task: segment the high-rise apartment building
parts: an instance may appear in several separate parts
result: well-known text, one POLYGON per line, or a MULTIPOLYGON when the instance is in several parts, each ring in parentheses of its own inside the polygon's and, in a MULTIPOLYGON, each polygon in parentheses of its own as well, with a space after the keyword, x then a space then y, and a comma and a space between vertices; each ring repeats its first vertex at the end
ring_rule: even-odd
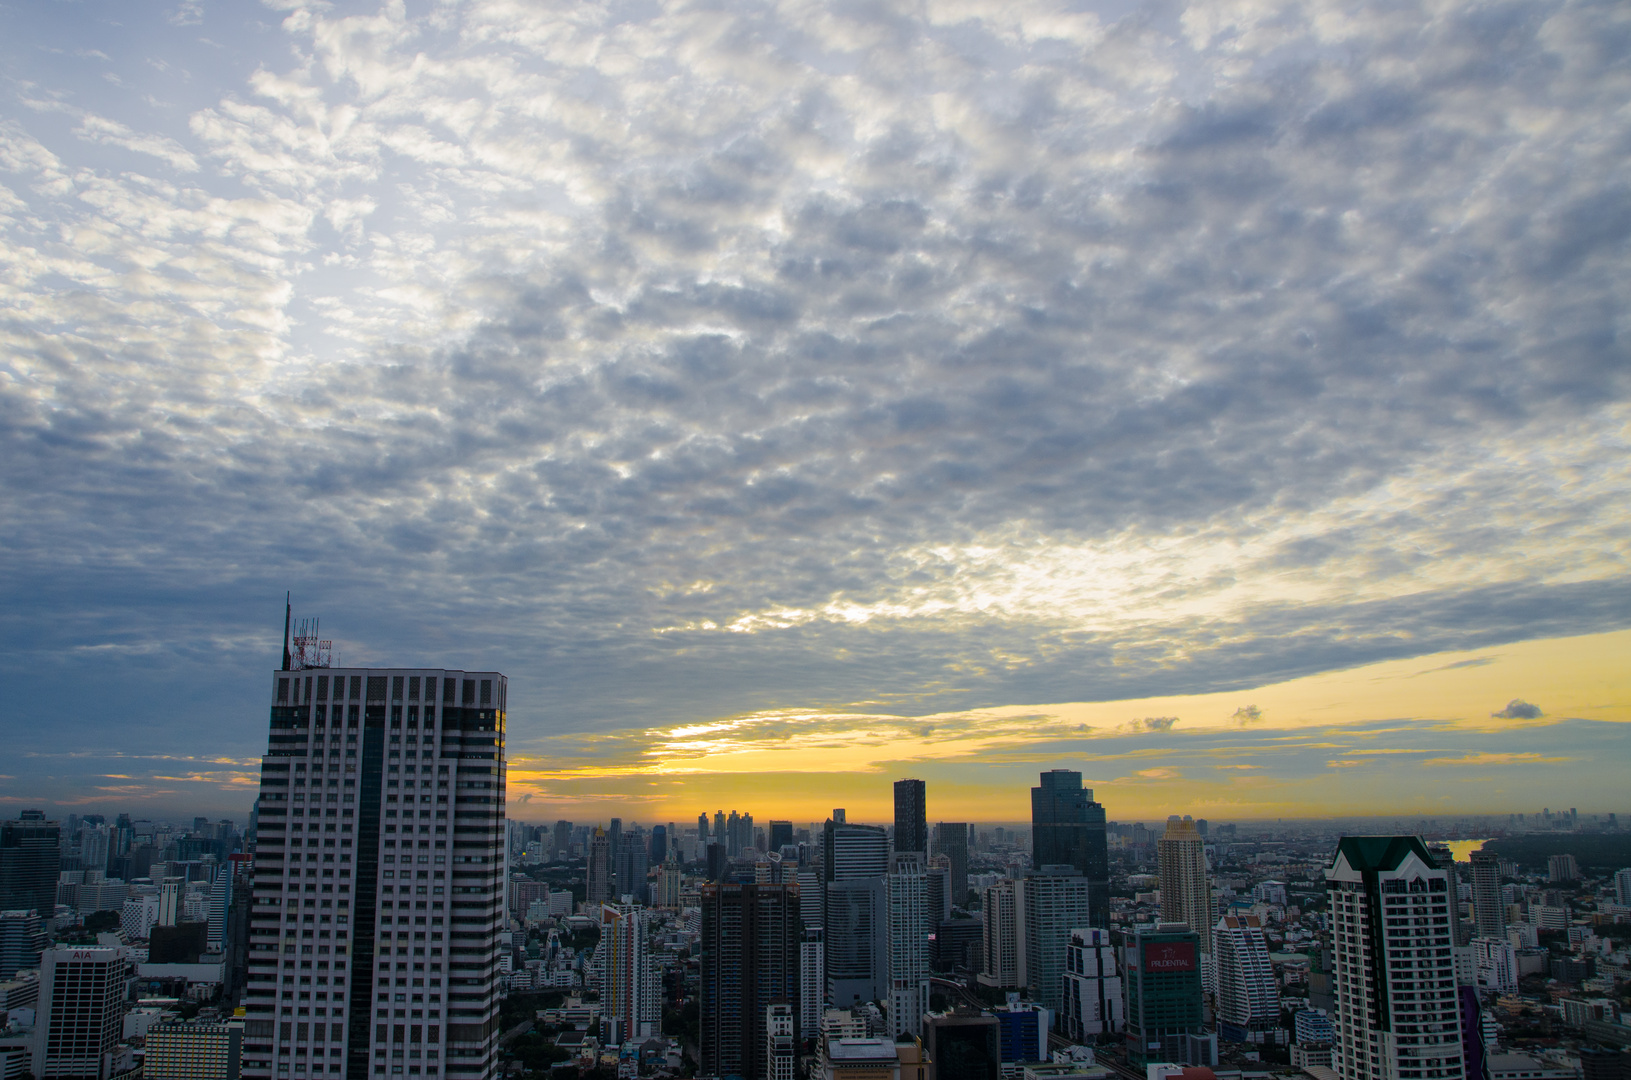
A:
POLYGON ((819 1032, 824 1003, 827 997, 826 986, 824 930, 820 925, 805 925, 801 931, 800 944, 800 1006, 799 1017, 801 1030, 812 1033, 819 1032))
POLYGON ((1437 864, 1420 838, 1408 836, 1344 836, 1326 873, 1334 953, 1335 1035, 1332 1066, 1343 1080, 1462 1080, 1465 1073, 1461 1023, 1456 984, 1449 873, 1437 864))
POLYGON ((32 1070, 35 1080, 109 1080, 113 1052, 121 1036, 125 994, 131 966, 128 951, 122 947, 49 948, 42 954, 32 1070))
POLYGON ((1090 917, 1081 924, 1109 929, 1109 872, 1105 809, 1093 800, 1093 790, 1082 788, 1081 773, 1072 770, 1055 769, 1040 774, 1039 786, 1032 788, 1032 866, 1071 864, 1088 880, 1090 892, 1090 917))
POLYGON ((1018 983, 1029 988, 1032 998, 1056 1017, 1062 1011, 1066 952, 1072 930, 1083 927, 1089 920, 1091 898, 1090 883, 1070 864, 1044 866, 1015 881, 1015 903, 1018 943, 1018 983))
POLYGON ((704 884, 701 895, 700 986, 700 1045, 702 1074, 715 1076, 736 1075, 745 1080, 770 1080, 769 1034, 766 1026, 770 1005, 789 1004, 797 1018, 800 1001, 800 923, 797 885, 724 882, 704 884))
POLYGON ((929 939, 931 928, 924 857, 921 853, 908 851, 891 856, 887 885, 887 938, 888 992, 886 1012, 892 1035, 922 1036, 922 1015, 929 1010, 929 939))
POLYGON ((1125 1005, 1122 981, 1108 930, 1096 928, 1072 929, 1067 947, 1060 1026, 1064 1035, 1075 1043, 1090 1045, 1101 1038, 1122 1034, 1125 1026, 1125 1005))
POLYGON ((1502 994, 1517 994, 1519 979, 1515 949, 1506 937, 1474 937, 1470 944, 1475 975, 1475 983, 1479 990, 1502 994))
POLYGON ((601 1002, 602 1037, 604 1045, 618 1046, 631 1039, 643 1039, 658 1034, 661 1020, 661 991, 658 969, 651 953, 643 908, 633 905, 605 904, 600 907, 601 933, 595 959, 602 965, 601 1002))
POLYGON ((1581 875, 1574 854, 1559 854, 1548 856, 1548 880, 1555 883, 1566 883, 1578 881, 1581 875))
POLYGON ((981 912, 983 927, 981 969, 977 977, 980 984, 999 989, 1012 989, 1020 987, 1019 966, 1020 939, 1015 884, 1012 879, 1001 879, 986 888, 982 893, 981 912))
POLYGON ((1158 843, 1162 922, 1183 923, 1196 932, 1203 954, 1209 954, 1213 921, 1210 881, 1203 840, 1196 829, 1192 817, 1172 815, 1168 820, 1166 830, 1158 843))
POLYGON ((901 779, 893 784, 894 806, 894 850, 898 852, 915 852, 926 856, 929 852, 926 816, 926 783, 917 779, 901 779))
POLYGON ((1214 928, 1214 949, 1217 966, 1217 1020, 1220 1037, 1233 1042, 1261 1042, 1260 1036, 1278 1027, 1280 1015, 1280 998, 1266 938, 1259 920, 1255 915, 1223 915, 1214 928))
POLYGON ((1205 1032, 1199 935, 1184 923, 1160 923, 1136 927, 1124 940, 1122 965, 1126 997, 1125 1034, 1129 1063, 1140 1069, 1154 1060, 1186 1065, 1216 1065, 1216 1036, 1205 1032))
POLYGON ((1624 906, 1631 906, 1631 867, 1616 872, 1613 879, 1617 903, 1624 906))
POLYGON ((46 931, 38 913, 31 909, 0 912, 0 980, 11 979, 18 971, 37 969, 43 952, 51 946, 51 935, 46 931))
POLYGON ((933 843, 933 853, 947 858, 949 862, 948 888, 950 904, 960 907, 966 906, 968 901, 969 829, 967 822, 941 822, 936 825, 933 843))
POLYGON ((43 812, 25 809, 17 820, 0 821, 0 910, 33 910, 46 919, 55 913, 57 885, 61 868, 60 823, 46 820, 43 812))
POLYGON ((427 1080, 484 1080, 496 1073, 498 940, 504 917, 506 680, 500 673, 431 669, 308 669, 280 670, 273 675, 269 746, 262 763, 243 1057, 246 1080, 349 1079, 417 1074, 427 1080))
POLYGON ((610 837, 603 828, 596 826, 589 840, 586 876, 586 902, 591 905, 612 901, 612 877, 613 869, 610 837))
POLYGON ((1500 857, 1496 852, 1480 850, 1472 853, 1470 861, 1470 888, 1472 896, 1473 937, 1504 937, 1506 923, 1505 906, 1501 885, 1500 857))

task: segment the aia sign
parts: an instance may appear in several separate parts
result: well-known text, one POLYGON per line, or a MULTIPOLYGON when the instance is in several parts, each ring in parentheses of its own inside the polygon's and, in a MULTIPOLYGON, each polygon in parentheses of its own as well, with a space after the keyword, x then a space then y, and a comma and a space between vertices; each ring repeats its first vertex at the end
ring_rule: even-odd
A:
POLYGON ((1196 970, 1196 949, 1194 944, 1189 942, 1166 942, 1164 943, 1146 943, 1144 950, 1144 969, 1151 972, 1192 972, 1196 970))

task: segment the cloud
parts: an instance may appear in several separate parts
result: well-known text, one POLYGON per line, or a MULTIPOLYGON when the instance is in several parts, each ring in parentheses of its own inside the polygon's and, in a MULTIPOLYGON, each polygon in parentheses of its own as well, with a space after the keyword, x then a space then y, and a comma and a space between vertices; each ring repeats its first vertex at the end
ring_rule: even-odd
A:
MULTIPOLYGON (((199 61, 195 30, 160 25, 119 91, 44 56, 6 54, 30 100, 0 103, 0 316, 1 666, 21 684, 48 670, 85 739, 119 746, 176 714, 237 717, 223 754, 252 756, 256 690, 276 649, 276 598, 291 585, 357 662, 436 657, 514 672, 517 726, 548 733, 662 728, 788 710, 934 716, 934 742, 979 736, 942 714, 1016 702, 1107 700, 1253 687, 1386 659, 1627 626, 1628 373, 1624 337, 1623 18, 1614 5, 1246 7, 1143 3, 1086 14, 1051 4, 888 10, 721 4, 699 21, 674 4, 570 8, 471 2, 355 15, 298 4, 270 31, 255 11, 181 3, 229 48, 199 61), (169 695, 204 663, 220 673, 182 707, 169 695)), ((46 48, 94 46, 65 15, 39 30, 46 48)), ((60 733, 23 731, 21 750, 54 751, 60 733)))
POLYGON ((1231 718, 1233 722, 1243 727, 1263 721, 1263 712, 1255 705, 1247 705, 1236 709, 1231 718))
POLYGON ((1124 725, 1125 730, 1132 732, 1170 732, 1179 721, 1179 716, 1155 716, 1151 717, 1136 718, 1124 725))
POLYGON ((1539 707, 1519 699, 1513 699, 1506 707, 1499 711, 1491 713, 1491 717, 1506 719, 1538 719, 1544 715, 1539 707))
POLYGON ((1555 764, 1567 763, 1577 759, 1566 756, 1548 756, 1535 752, 1478 752, 1466 754, 1460 757, 1446 757, 1426 759, 1421 763, 1425 766, 1461 766, 1555 764))

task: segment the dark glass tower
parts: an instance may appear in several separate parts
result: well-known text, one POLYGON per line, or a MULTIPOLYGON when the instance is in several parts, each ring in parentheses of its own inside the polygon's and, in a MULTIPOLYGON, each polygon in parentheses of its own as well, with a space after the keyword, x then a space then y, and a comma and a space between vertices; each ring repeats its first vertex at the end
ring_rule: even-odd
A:
POLYGON ((894 782, 894 850, 898 852, 918 852, 926 855, 928 851, 928 837, 926 819, 926 783, 917 779, 903 779, 894 782))
POLYGON ((1039 786, 1032 788, 1033 866, 1071 864, 1089 881, 1089 912, 1093 927, 1109 929, 1109 880, 1105 809, 1093 799, 1091 789, 1083 789, 1081 773, 1072 770, 1056 769, 1041 774, 1039 786))
POLYGON ((771 1080, 766 1035, 766 1009, 773 1004, 790 1004, 796 1018, 801 1000, 799 891, 796 885, 737 883, 704 884, 701 897, 700 984, 700 1044, 702 1073, 714 1076, 737 1076, 745 1080, 771 1080))
POLYGON ((59 822, 45 820, 44 814, 35 810, 25 810, 17 820, 0 823, 0 910, 34 910, 43 918, 50 918, 55 912, 57 882, 61 867, 59 822))

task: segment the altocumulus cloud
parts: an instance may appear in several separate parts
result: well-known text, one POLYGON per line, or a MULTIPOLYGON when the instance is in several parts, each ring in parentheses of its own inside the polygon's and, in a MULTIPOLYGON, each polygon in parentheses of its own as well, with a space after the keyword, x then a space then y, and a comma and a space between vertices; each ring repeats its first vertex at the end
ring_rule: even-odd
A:
POLYGON ((5 653, 13 673, 48 671, 87 730, 112 738, 116 721, 225 709, 270 656, 268 599, 289 583, 341 633, 342 661, 445 656, 514 672, 518 722, 584 729, 612 719, 658 723, 801 703, 867 702, 907 711, 1243 686, 1370 659, 1626 625, 1627 267, 1631 10, 1617 2, 986 4, 443 4, 429 10, 288 2, 246 12, 190 6, 131 35, 103 19, 14 13, 0 142, 0 465, 5 653))

